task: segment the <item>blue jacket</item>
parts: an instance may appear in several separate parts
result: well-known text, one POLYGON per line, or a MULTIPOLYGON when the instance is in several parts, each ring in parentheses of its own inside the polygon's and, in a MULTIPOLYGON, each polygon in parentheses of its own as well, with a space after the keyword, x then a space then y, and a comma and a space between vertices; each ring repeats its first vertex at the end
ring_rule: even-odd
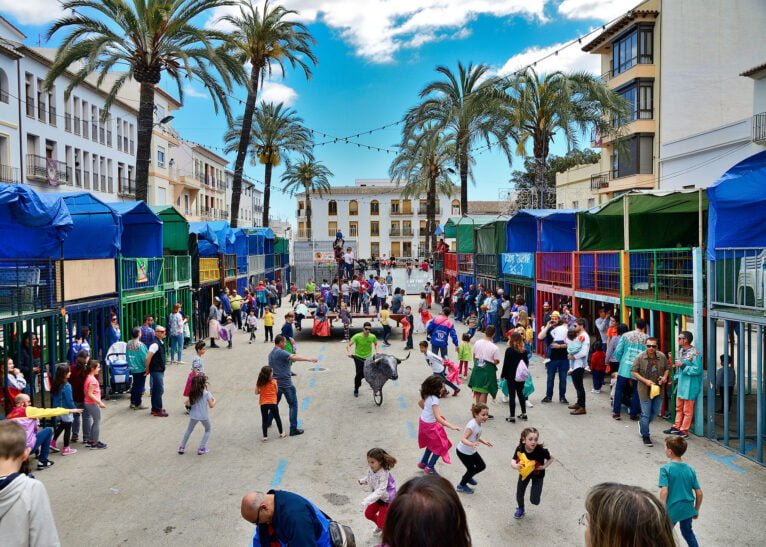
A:
POLYGON ((428 323, 427 332, 431 339, 431 343, 433 347, 447 347, 451 337, 454 346, 457 347, 459 344, 456 331, 451 320, 443 315, 440 315, 428 323))
POLYGON ((222 292, 220 295, 220 299, 222 303, 224 311, 229 316, 232 312, 231 306, 229 298, 226 294, 222 292))
POLYGON ((60 391, 56 394, 52 396, 52 406, 57 407, 70 409, 74 409, 76 408, 75 404, 73 400, 72 389, 71 385, 67 382, 62 387, 60 391))
POLYGON ((292 547, 330 547, 329 530, 329 521, 323 513, 307 499, 291 492, 270 490, 267 494, 275 494, 275 503, 273 519, 271 525, 274 530, 273 536, 269 531, 269 525, 263 524, 257 526, 252 543, 253 547, 271 547, 273 542, 277 542, 281 545, 292 547))

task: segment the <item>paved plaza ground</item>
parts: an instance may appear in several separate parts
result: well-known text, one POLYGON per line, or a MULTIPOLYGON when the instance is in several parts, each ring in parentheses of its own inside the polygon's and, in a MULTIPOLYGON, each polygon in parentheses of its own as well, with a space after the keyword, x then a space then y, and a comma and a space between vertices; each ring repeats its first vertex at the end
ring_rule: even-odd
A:
MULTIPOLYGON (((365 493, 355 480, 366 473, 366 450, 380 445, 400 460, 392 472, 400 484, 421 472, 415 466, 421 454, 417 444, 419 384, 430 372, 418 352, 399 367, 400 379, 385 386, 383 406, 377 407, 365 382, 358 398, 353 397, 353 362, 347 358, 336 327, 333 340, 312 340, 306 331, 298 334, 298 354, 318 358, 321 371, 310 370, 314 364, 296 363, 294 370, 304 436, 279 439, 274 426, 268 443, 261 442, 259 402, 253 391, 256 377, 273 345, 263 343, 261 329, 257 343, 248 344, 246 333, 237 334, 233 349, 212 349, 206 354, 205 369, 218 404, 211 412, 212 432, 209 455, 197 456, 195 449, 203 431, 198 426, 184 456, 175 453, 188 421, 182 406, 182 391, 190 366, 171 367, 166 374, 165 405, 171 415, 166 418, 151 417, 148 411, 131 411, 128 397, 107 401, 101 439, 110 446, 103 451, 80 450, 75 456, 53 456, 56 466, 37 475, 48 489, 63 546, 248 545, 254 528, 239 515, 241 495, 251 490, 285 489, 304 495, 336 519, 353 526, 359 546, 375 545, 380 540, 371 534, 374 526, 363 518, 361 503, 365 493)), ((659 467, 667 461, 661 444, 664 421, 652 424, 654 448, 643 448, 637 422, 611 420, 608 394, 589 395, 587 416, 570 416, 565 404, 540 405, 544 390, 543 361, 536 359, 531 368, 537 389, 527 423, 507 424, 508 406, 491 402, 489 411, 497 417, 486 424, 483 435, 496 446, 480 449, 489 468, 477 477, 476 494, 462 496, 475 546, 542 545, 582 545, 583 528, 578 523, 589 486, 605 480, 639 485, 656 492, 659 467), (547 473, 540 507, 527 505, 527 516, 518 522, 513 519, 517 473, 508 465, 523 426, 535 426, 556 460, 547 473)), ((766 470, 714 443, 692 436, 686 459, 696 468, 705 496, 700 518, 693 523, 701 545, 763 545, 766 529, 766 470)), ((448 420, 463 427, 470 418, 470 392, 443 400, 442 411, 448 420)), ((464 469, 453 452, 453 464, 438 463, 437 470, 456 485, 464 469)), ((393 329, 398 338, 388 352, 405 357, 399 329, 393 329)), ((287 424, 287 404, 283 399, 279 412, 287 424)), ((286 306, 281 309, 275 332, 281 325, 286 306)), ((461 434, 450 431, 450 439, 456 444, 461 434)), ((574 389, 569 385, 568 396, 574 402, 574 389)), ((183 359, 191 363, 191 347, 183 359)), ((416 334, 415 345, 424 337, 416 334)))

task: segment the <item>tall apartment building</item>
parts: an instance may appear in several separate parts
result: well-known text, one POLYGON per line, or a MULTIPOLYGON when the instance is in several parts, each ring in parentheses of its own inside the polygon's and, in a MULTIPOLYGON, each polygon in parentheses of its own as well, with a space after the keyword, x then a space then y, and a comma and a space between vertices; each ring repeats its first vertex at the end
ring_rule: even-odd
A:
MULTIPOLYGON (((390 180, 358 179, 353 186, 334 187, 320 196, 312 194, 311 199, 313 240, 318 241, 333 241, 337 231, 341 230, 345 237, 357 241, 357 255, 361 257, 377 256, 414 257, 424 253, 426 248, 426 199, 425 194, 416 199, 405 199, 401 197, 402 187, 390 180)), ((443 225, 449 217, 460 214, 459 190, 456 186, 452 198, 439 194, 436 212, 436 222, 443 225)), ((310 235, 307 231, 305 193, 298 193, 297 220, 298 230, 296 240, 308 240, 310 235)))
POLYGON ((23 42, 27 37, 6 20, 0 16, 0 179, 5 182, 30 184, 40 191, 86 190, 107 201, 134 199, 135 145, 138 105, 119 98, 114 102, 109 116, 104 119, 103 106, 107 93, 95 85, 95 78, 90 78, 73 90, 68 100, 63 97, 71 74, 62 78, 47 92, 42 85, 55 55, 55 49, 26 47, 23 42))
POLYGON ((599 172, 591 177, 592 192, 610 197, 630 189, 659 189, 704 188, 713 183, 731 166, 763 149, 763 138, 758 134, 760 110, 756 107, 757 90, 750 69, 761 64, 766 57, 766 41, 762 38, 766 24, 766 6, 762 0, 737 0, 736 4, 714 0, 648 0, 639 4, 605 29, 582 49, 601 56, 602 79, 625 98, 631 107, 629 122, 619 137, 625 145, 618 151, 615 137, 596 136, 593 145, 602 147, 602 157, 599 172))

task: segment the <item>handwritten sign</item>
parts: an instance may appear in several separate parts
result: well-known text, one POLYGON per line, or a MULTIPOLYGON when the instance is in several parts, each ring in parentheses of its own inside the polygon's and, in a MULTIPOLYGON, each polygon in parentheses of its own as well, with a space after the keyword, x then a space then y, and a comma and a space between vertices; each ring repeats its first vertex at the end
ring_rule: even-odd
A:
POLYGON ((532 279, 535 275, 534 270, 534 253, 504 253, 500 255, 501 259, 501 270, 503 275, 528 278, 532 279))

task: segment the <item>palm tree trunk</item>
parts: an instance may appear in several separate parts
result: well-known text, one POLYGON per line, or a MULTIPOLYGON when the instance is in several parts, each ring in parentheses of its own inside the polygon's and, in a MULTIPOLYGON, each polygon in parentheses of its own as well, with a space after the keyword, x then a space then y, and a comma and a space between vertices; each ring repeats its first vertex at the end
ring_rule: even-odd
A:
POLYGON ((271 156, 269 154, 267 163, 265 165, 264 181, 263 204, 262 227, 269 227, 269 210, 270 204, 271 182, 272 171, 273 167, 271 161, 271 156))
POLYGON ((427 195, 427 228, 428 234, 429 252, 433 252, 436 248, 435 220, 436 212, 436 181, 434 175, 429 178, 429 183, 427 195))
POLYGON ((257 95, 260 69, 256 68, 257 64, 253 62, 250 78, 251 84, 246 101, 239 143, 235 162, 234 175, 232 186, 231 215, 230 226, 235 229, 238 225, 238 217, 242 188, 243 170, 250 138, 253 117, 257 95))
POLYGON ((535 136, 533 148, 535 159, 535 182, 537 194, 537 208, 542 209, 546 208, 548 191, 548 184, 546 170, 548 151, 549 153, 548 140, 546 135, 535 136))
POLYGON ((466 215, 468 212, 468 153, 466 145, 461 145, 461 149, 459 153, 459 165, 461 185, 461 215, 466 215))
POLYGON ((311 203, 310 192, 307 187, 306 192, 306 215, 307 219, 306 222, 307 236, 310 241, 312 238, 312 214, 311 203))
POLYGON ((140 201, 148 202, 148 184, 149 170, 151 158, 151 145, 153 124, 154 102, 154 84, 147 82, 140 82, 140 98, 137 133, 136 166, 136 199, 140 201))

